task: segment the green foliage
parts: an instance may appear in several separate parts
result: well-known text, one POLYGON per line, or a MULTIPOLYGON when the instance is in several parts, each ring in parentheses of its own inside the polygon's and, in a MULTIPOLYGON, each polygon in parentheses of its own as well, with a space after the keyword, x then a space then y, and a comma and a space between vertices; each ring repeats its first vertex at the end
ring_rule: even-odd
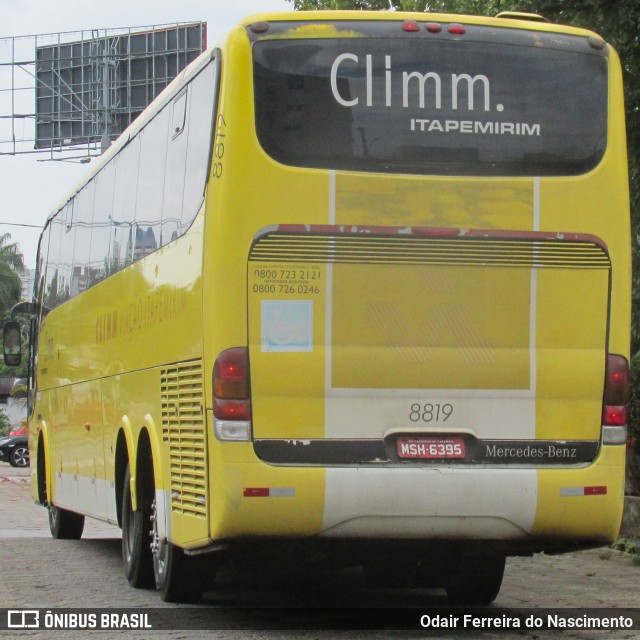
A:
POLYGON ((372 10, 386 10, 391 8, 393 3, 386 0, 295 0, 291 0, 296 10, 328 9, 333 10, 363 9, 372 10))
MULTIPOLYGON (((9 319, 8 314, 11 309, 21 298, 21 292, 22 286, 19 274, 24 268, 23 256, 16 243, 11 243, 11 235, 7 233, 0 235, 0 317, 4 321, 9 319)), ((28 346, 29 321, 26 317, 20 320, 23 325, 23 343, 22 358, 23 362, 20 367, 5 367, 4 362, 0 362, 0 376, 13 377, 26 377, 28 346)))
POLYGON ((8 434, 11 428, 10 422, 4 410, 5 409, 0 409, 0 436, 4 436, 8 434))
POLYGON ((640 445, 640 351, 631 358, 630 367, 630 381, 631 391, 629 407, 630 411, 629 428, 629 436, 635 436, 640 445))
POLYGON ((614 549, 624 552, 624 553, 633 554, 637 553, 637 545, 636 541, 624 538, 618 538, 618 540, 612 545, 614 549))
POLYGON ((16 303, 20 300, 21 292, 21 284, 19 273, 24 267, 23 257, 15 243, 10 243, 11 235, 7 233, 0 236, 0 316, 7 312, 16 303))
POLYGON ((13 398, 26 398, 28 393, 28 388, 26 384, 16 384, 12 389, 9 395, 13 398))
POLYGON ((517 2, 499 0, 485 4, 499 5, 502 9, 539 12, 554 22, 568 24, 588 28, 598 33, 616 49, 621 58, 624 71, 627 133, 631 194, 631 221, 633 232, 632 242, 633 260, 633 287, 632 354, 640 349, 640 245, 639 241, 640 229, 640 39, 638 35, 640 28, 640 3, 634 0, 521 0, 517 2))
POLYGON ((27 366, 28 362, 27 358, 28 356, 24 347, 22 351, 22 357, 20 366, 8 366, 3 363, 5 362, 0 362, 0 377, 6 377, 27 378, 27 366))

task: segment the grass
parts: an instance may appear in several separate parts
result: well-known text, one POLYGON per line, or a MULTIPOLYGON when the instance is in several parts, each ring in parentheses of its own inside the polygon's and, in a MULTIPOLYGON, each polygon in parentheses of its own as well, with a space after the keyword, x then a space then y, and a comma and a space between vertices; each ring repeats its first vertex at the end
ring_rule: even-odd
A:
POLYGON ((615 549, 630 554, 635 554, 639 551, 636 547, 636 541, 625 539, 627 538, 620 538, 611 546, 615 549))

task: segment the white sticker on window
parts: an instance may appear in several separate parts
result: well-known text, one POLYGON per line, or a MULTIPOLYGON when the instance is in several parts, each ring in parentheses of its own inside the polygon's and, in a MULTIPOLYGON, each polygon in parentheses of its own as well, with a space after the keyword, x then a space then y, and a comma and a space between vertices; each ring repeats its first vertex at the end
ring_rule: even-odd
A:
POLYGON ((313 352, 313 301, 292 301, 262 300, 261 305, 261 352, 313 352))

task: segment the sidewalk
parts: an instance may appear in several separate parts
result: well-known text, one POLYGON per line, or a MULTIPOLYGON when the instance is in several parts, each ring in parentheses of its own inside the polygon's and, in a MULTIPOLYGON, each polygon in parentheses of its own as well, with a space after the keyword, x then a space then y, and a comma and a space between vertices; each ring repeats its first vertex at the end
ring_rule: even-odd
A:
POLYGON ((0 482, 6 482, 29 483, 30 479, 30 468, 14 468, 8 463, 0 462, 0 482))
MULTIPOLYGON (((0 501, 4 505, 0 516, 0 539, 14 538, 50 538, 47 510, 33 501, 30 491, 30 469, 21 469, 15 468, 6 463, 0 463, 0 501)), ((83 538, 97 538, 104 539, 122 537, 119 527, 87 517, 83 538)))

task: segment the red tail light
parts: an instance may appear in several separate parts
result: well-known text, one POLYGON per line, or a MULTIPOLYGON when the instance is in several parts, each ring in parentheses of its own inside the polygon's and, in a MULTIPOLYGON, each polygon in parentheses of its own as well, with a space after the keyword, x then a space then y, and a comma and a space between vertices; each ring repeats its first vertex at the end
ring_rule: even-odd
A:
POLYGON ((607 365, 603 413, 603 424, 607 426, 626 426, 628 422, 629 384, 629 365, 627 359, 621 356, 609 354, 607 357, 607 365))
POLYGON ((226 400, 214 398, 214 417, 219 420, 234 421, 251 421, 251 405, 250 400, 226 400))
POLYGON ((406 32, 419 32, 421 29, 417 22, 413 21, 409 20, 411 21, 406 21, 402 23, 402 30, 406 32))
POLYGON ((462 35, 466 33, 466 29, 463 25, 459 24, 452 24, 448 26, 448 32, 455 35, 462 35))
POLYGON ((214 366, 214 376, 213 380, 215 397, 226 399, 244 399, 249 397, 248 390, 248 356, 246 348, 241 347, 226 350, 219 354, 214 366))
POLYGON ((226 350, 219 354, 214 365, 213 380, 214 404, 214 417, 219 420, 238 420, 247 421, 251 419, 251 407, 249 383, 248 351, 245 346, 226 350))

